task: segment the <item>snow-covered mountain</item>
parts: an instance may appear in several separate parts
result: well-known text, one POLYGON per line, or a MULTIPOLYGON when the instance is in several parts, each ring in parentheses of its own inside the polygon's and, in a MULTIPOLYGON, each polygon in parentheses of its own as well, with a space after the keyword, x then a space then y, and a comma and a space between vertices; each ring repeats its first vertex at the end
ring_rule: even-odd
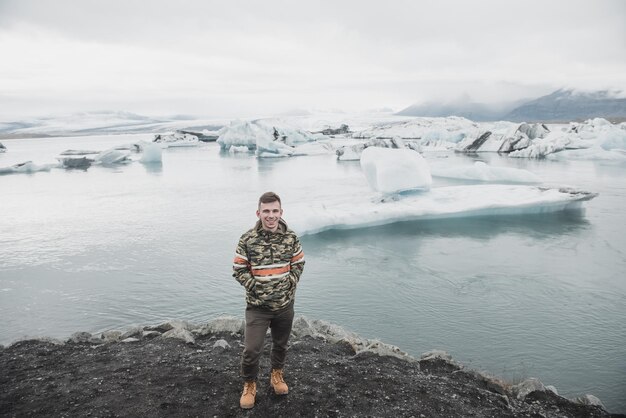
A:
POLYGON ((532 100, 506 104, 486 104, 471 101, 467 96, 451 102, 430 102, 412 105, 396 113, 399 115, 429 117, 437 117, 460 116, 475 121, 491 121, 504 120, 516 122, 559 122, 580 121, 598 117, 621 120, 626 118, 626 98, 620 98, 615 93, 607 91, 583 92, 570 89, 560 89, 550 94, 532 100))
POLYGON ((517 106, 524 103, 519 101, 510 103, 486 104, 473 101, 468 95, 464 95, 456 100, 445 102, 434 102, 434 101, 412 105, 398 112, 397 115, 429 117, 440 117, 459 116, 474 121, 492 121, 501 120, 502 116, 517 106))
POLYGON ((626 98, 617 97, 614 93, 607 91, 581 92, 570 89, 562 89, 528 102, 514 109, 500 119, 512 121, 570 121, 588 119, 599 117, 607 119, 616 118, 626 118, 626 98))

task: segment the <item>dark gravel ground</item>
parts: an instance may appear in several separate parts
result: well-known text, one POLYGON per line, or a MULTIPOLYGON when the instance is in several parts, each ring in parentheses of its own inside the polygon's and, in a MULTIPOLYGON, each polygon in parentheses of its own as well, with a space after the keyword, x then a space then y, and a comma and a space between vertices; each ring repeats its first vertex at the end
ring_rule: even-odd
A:
POLYGON ((595 417, 613 416, 599 407, 577 404, 548 392, 533 392, 523 400, 518 399, 504 386, 442 359, 416 362, 365 352, 356 355, 351 345, 344 343, 329 343, 319 337, 292 338, 285 375, 291 393, 281 397, 274 395, 269 388, 269 340, 262 360, 256 405, 252 410, 242 411, 238 405, 242 384, 238 374, 242 338, 240 334, 221 333, 198 337, 194 343, 158 337, 126 343, 67 342, 61 345, 38 340, 22 341, 0 350, 0 417, 7 417, 246 417, 595 417), (223 338, 231 347, 223 348, 214 344, 223 338))

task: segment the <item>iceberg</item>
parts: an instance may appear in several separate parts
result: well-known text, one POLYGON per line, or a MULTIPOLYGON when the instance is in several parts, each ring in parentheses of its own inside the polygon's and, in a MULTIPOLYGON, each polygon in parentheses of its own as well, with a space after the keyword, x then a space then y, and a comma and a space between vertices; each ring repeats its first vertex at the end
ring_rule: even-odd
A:
POLYGON ((139 161, 145 164, 158 163, 162 163, 162 149, 159 144, 151 143, 146 144, 142 144, 143 151, 139 161))
POLYGON ((175 132, 171 134, 156 134, 153 142, 158 143, 164 146, 165 148, 170 147, 181 147, 198 146, 200 143, 197 136, 187 133, 175 132))
POLYGON ((450 116, 452 117, 433 118, 421 117, 412 119, 408 121, 399 121, 381 124, 354 133, 352 137, 369 139, 374 138, 388 138, 399 137, 403 139, 410 139, 419 140, 421 146, 429 146, 434 145, 441 146, 442 142, 448 143, 448 146, 452 146, 462 140, 467 136, 477 133, 480 125, 467 119, 460 117, 450 116))
POLYGON ((288 156, 293 154, 293 148, 300 144, 315 141, 316 137, 305 131, 291 128, 272 125, 268 125, 269 121, 258 120, 254 121, 246 121, 236 120, 220 130, 220 135, 217 141, 223 150, 228 150, 233 146, 245 146, 252 150, 257 150, 257 156, 288 156))
POLYGON ((8 167, 0 167, 0 175, 19 173, 32 173, 44 171, 50 171, 51 169, 60 166, 57 164, 46 164, 40 165, 34 164, 31 160, 26 162, 21 163, 8 167))
POLYGON ((289 212, 289 226, 300 235, 310 235, 329 230, 340 230, 362 228, 407 221, 484 216, 511 215, 546 213, 569 210, 581 210, 583 202, 593 199, 598 194, 566 188, 548 188, 524 185, 473 185, 471 186, 454 186, 434 188, 427 192, 381 198, 379 195, 357 194, 336 198, 332 201, 315 203, 307 202, 293 204, 289 212))
POLYGON ((360 165, 371 188, 376 191, 387 194, 397 193, 410 190, 428 190, 433 182, 428 164, 424 158, 416 151, 409 149, 394 149, 374 147, 368 147, 362 152, 360 165))
POLYGON ((223 150, 229 150, 232 146, 236 146, 240 147, 245 146, 251 150, 257 149, 256 148, 257 127, 248 121, 235 120, 220 130, 220 135, 217 140, 217 142, 223 150))
MULTIPOLYGON (((482 130, 476 135, 467 137, 456 146, 455 151, 460 152, 491 152, 508 153, 509 157, 522 158, 543 158, 549 155, 569 150, 600 148, 606 151, 626 150, 626 130, 622 124, 615 125, 602 118, 589 119, 583 123, 572 123, 558 130, 558 125, 551 130, 544 124, 531 124, 523 123, 518 125, 508 122, 498 122, 491 124, 482 124, 482 130)), ((620 158, 614 152, 604 153, 596 151, 584 153, 570 153, 563 155, 571 155, 577 158, 600 159, 613 159, 620 158)))
POLYGON ((541 182, 538 176, 528 170, 505 167, 493 167, 481 161, 477 161, 471 166, 439 168, 432 168, 431 172, 433 176, 438 177, 451 178, 465 180, 473 180, 485 182, 527 183, 537 183, 541 182))
POLYGON ((128 154, 129 153, 114 149, 109 149, 111 150, 106 150, 99 153, 94 157, 94 162, 99 164, 106 165, 118 164, 123 163, 127 163, 131 161, 128 154))
POLYGON ((626 129, 624 124, 615 125, 602 118, 589 119, 583 123, 572 123, 560 130, 550 132, 543 137, 533 140, 526 148, 513 151, 508 156, 516 158, 545 158, 550 155, 573 150, 587 150, 589 151, 568 152, 555 159, 565 159, 569 156, 580 159, 621 159, 620 153, 626 150, 626 129))
POLYGON ((294 147, 288 145, 278 137, 270 136, 268 132, 265 132, 265 135, 261 134, 256 137, 256 146, 257 156, 262 158, 267 157, 280 157, 291 156, 293 153, 294 147))
POLYGON ((524 123, 518 124, 507 122, 498 122, 491 124, 484 124, 485 130, 474 136, 469 136, 459 143, 455 149, 458 152, 491 152, 508 153, 514 151, 523 149, 529 146, 532 140, 545 137, 550 131, 546 125, 542 124, 531 124, 524 123))

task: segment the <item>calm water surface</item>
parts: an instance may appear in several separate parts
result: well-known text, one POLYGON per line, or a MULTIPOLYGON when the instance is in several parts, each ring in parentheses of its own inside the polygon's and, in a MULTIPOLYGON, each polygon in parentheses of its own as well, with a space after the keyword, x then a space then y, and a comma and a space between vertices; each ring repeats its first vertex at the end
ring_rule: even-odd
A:
MULTIPOLYGON (((587 203, 585 212, 509 217, 489 217, 403 223, 367 229, 324 233, 302 238, 308 262, 298 292, 297 313, 335 322, 368 338, 379 338, 417 356, 433 348, 444 349, 466 364, 512 380, 535 377, 555 386, 564 397, 595 393, 611 411, 626 412, 626 171, 624 163, 532 161, 480 156, 493 164, 528 169, 539 175, 546 185, 568 185, 600 193, 597 198, 587 203)), ((147 166, 137 163, 116 167, 0 176, 0 343, 5 344, 26 335, 46 335, 63 338, 79 330, 95 332, 176 318, 199 322, 224 314, 243 316, 243 289, 231 277, 232 256, 239 235, 254 224, 256 198, 267 189, 281 194, 288 223, 290 203, 329 201, 359 190, 368 191, 358 163, 336 161, 333 155, 271 160, 221 154, 215 143, 201 147, 164 150, 162 165, 147 166)), ((152 135, 3 140, 9 151, 0 155, 0 167, 29 160, 39 164, 50 162, 63 150, 73 148, 102 150, 152 135)), ((428 157, 432 164, 470 164, 469 157, 437 154, 428 157)), ((470 182, 435 179, 435 187, 470 182)))

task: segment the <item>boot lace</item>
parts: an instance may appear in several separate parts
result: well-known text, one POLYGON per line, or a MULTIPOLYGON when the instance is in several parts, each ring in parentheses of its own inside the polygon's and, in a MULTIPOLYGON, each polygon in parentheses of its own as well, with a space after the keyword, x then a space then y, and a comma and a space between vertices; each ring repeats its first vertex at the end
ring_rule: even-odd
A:
POLYGON ((273 380, 275 384, 281 383, 285 383, 284 380, 283 375, 283 371, 279 369, 277 369, 272 372, 272 380, 273 380))
POLYGON ((254 386, 255 386, 254 382, 245 382, 244 385, 244 395, 254 393, 254 386))

